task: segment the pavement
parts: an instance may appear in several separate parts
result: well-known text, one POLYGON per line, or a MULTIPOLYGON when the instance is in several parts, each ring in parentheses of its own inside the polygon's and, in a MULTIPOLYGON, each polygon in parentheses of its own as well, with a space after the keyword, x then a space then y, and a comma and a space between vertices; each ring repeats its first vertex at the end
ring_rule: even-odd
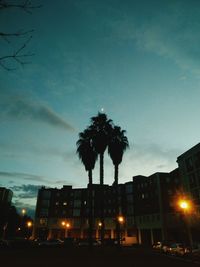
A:
POLYGON ((91 253, 87 247, 73 248, 55 248, 22 248, 18 249, 4 250, 0 251, 0 267, 7 267, 42 267, 53 267, 78 267, 82 266, 93 267, 125 267, 146 267, 150 266, 157 267, 197 267, 197 263, 184 260, 179 258, 166 256, 160 253, 156 253, 150 249, 140 248, 123 248, 119 250, 114 247, 109 247, 103 248, 99 247, 95 248, 91 253))

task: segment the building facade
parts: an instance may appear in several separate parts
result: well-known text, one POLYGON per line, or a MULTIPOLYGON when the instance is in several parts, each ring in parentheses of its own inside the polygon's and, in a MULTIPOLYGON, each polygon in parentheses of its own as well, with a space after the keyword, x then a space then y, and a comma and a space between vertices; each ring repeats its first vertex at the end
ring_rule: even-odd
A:
POLYGON ((4 238, 5 231, 6 231, 8 219, 9 213, 10 208, 12 199, 13 193, 11 190, 4 187, 0 187, 0 238, 4 238))
MULTIPOLYGON (((88 238, 88 217, 89 213, 88 204, 88 188, 72 188, 72 186, 64 186, 60 189, 54 188, 48 188, 42 187, 39 191, 37 200, 35 224, 34 237, 43 239, 73 237, 76 238, 88 238)), ((100 233, 101 227, 100 222, 102 205, 101 204, 102 199, 103 199, 104 219, 104 231, 105 239, 112 239, 116 238, 116 234, 115 227, 116 223, 115 198, 115 187, 106 185, 103 186, 103 198, 101 197, 102 192, 100 185, 94 184, 92 192, 93 198, 92 212, 94 220, 93 229, 93 238, 100 239, 100 233)), ((125 219, 120 229, 122 240, 127 244, 136 243, 136 230, 134 224, 133 201, 133 182, 129 182, 124 184, 120 184, 118 187, 119 206, 120 213, 125 219)))
POLYGON ((184 153, 180 155, 177 159, 177 161, 181 177, 182 178, 183 190, 185 197, 189 199, 192 203, 193 209, 191 214, 188 214, 188 223, 191 229, 191 231, 192 237, 194 241, 199 241, 200 239, 200 143, 199 143, 184 153))
MULTIPOLYGON (((194 241, 200 241, 200 144, 198 144, 184 153, 177 158, 178 168, 168 173, 160 172, 155 173, 149 176, 134 176, 132 181, 123 184, 119 184, 117 189, 115 186, 103 185, 103 192, 99 184, 93 184, 93 197, 92 212, 94 221, 93 230, 93 238, 100 238, 100 229, 102 202, 103 200, 103 207, 105 230, 105 238, 112 239, 116 238, 116 208, 115 191, 118 190, 119 215, 124 216, 124 222, 120 226, 120 230, 122 241, 126 244, 140 243, 149 245, 161 240, 175 240, 181 242, 187 241, 186 235, 185 218, 181 210, 177 208, 177 201, 180 196, 186 196, 190 198, 195 207, 187 222, 190 227, 194 241)), ((38 193, 35 223, 35 237, 42 238, 63 238, 69 236, 76 238, 88 238, 88 188, 72 188, 72 186, 64 186, 60 189, 42 187, 38 193)))
POLYGON ((178 236, 177 231, 179 224, 179 215, 178 215, 174 205, 175 197, 179 191, 181 186, 180 178, 179 174, 178 169, 176 169, 170 173, 156 173, 148 177, 142 176, 137 176, 133 177, 134 199, 134 203, 135 223, 137 228, 138 234, 138 242, 146 245, 152 244, 157 241, 171 239, 177 240, 178 236))

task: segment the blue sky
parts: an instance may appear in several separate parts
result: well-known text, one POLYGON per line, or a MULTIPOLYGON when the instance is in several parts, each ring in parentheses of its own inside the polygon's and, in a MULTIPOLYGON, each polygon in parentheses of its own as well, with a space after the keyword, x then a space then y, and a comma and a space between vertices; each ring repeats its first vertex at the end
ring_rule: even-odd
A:
MULTIPOLYGON (((36 9, 30 14, 14 9, 1 11, 0 25, 1 31, 14 32, 12 31, 35 29, 33 37, 24 51, 36 54, 30 59, 31 63, 23 67, 12 62, 7 64, 18 69, 12 71, 0 70, 0 186, 6 186, 14 191, 14 203, 19 207, 26 206, 29 210, 34 208, 38 186, 42 185, 61 188, 63 184, 69 184, 75 187, 85 187, 87 183, 87 175, 76 154, 76 143, 79 132, 89 125, 91 117, 96 115, 103 108, 109 118, 126 130, 131 148, 125 153, 119 172, 119 182, 130 181, 135 174, 149 175, 158 171, 167 172, 177 167, 176 157, 199 142, 200 126, 199 122, 200 72, 200 52, 199 48, 200 36, 200 2, 195 0, 188 1, 180 0, 151 1, 147 0, 138 1, 102 0, 62 0, 56 1, 33 1, 42 4, 42 8, 36 9)), ((24 42, 23 38, 13 39, 9 45, 4 39, 0 40, 0 56, 12 52, 24 42)), ((105 155, 105 183, 113 184, 113 168, 111 160, 105 155)), ((94 174, 94 183, 99 181, 99 168, 97 162, 94 174)))

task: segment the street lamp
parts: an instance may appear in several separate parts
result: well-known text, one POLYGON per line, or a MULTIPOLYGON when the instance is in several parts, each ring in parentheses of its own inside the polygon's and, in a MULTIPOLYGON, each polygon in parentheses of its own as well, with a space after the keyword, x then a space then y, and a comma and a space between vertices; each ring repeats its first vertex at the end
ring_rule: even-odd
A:
POLYGON ((21 211, 23 216, 26 214, 26 209, 23 208, 21 211))
POLYGON ((121 224, 125 223, 124 222, 124 217, 122 216, 118 216, 118 222, 121 224))
POLYGON ((116 229, 117 239, 117 244, 120 249, 121 242, 122 240, 121 225, 123 225, 124 221, 124 217, 121 215, 120 214, 117 218, 117 225, 116 229))
POLYGON ((62 220, 61 224, 64 228, 65 226, 65 238, 69 237, 68 236, 68 231, 70 227, 71 226, 69 222, 63 221, 62 220))
POLYGON ((192 252, 193 242, 193 241, 190 227, 188 219, 188 214, 191 212, 192 208, 192 204, 190 200, 182 199, 181 198, 178 202, 178 207, 179 205, 180 210, 182 210, 184 217, 184 219, 186 227, 189 243, 190 249, 192 252))
POLYGON ((27 227, 30 228, 32 227, 33 223, 30 221, 27 222, 27 227))

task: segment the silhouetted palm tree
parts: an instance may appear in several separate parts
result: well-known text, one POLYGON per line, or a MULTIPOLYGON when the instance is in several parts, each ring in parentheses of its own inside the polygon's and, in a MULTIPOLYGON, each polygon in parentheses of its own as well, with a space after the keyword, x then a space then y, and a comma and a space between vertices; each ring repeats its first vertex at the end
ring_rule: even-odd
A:
POLYGON ((108 152, 112 160, 114 167, 114 179, 115 197, 115 201, 116 223, 116 227, 117 241, 119 246, 120 244, 120 237, 119 228, 120 226, 118 221, 118 217, 120 212, 119 207, 120 206, 118 194, 118 171, 119 165, 122 161, 123 155, 125 151, 129 146, 128 140, 126 136, 125 135, 126 131, 120 129, 122 128, 118 126, 114 126, 114 127, 111 134, 108 146, 108 152))
POLYGON ((99 154, 100 160, 100 176, 101 196, 101 202, 100 217, 102 225, 101 230, 101 240, 103 243, 104 235, 104 208, 103 197, 103 193, 104 187, 103 189, 104 181, 104 153, 108 145, 111 131, 112 131, 112 120, 108 119, 106 114, 102 113, 99 112, 97 116, 91 118, 91 123, 90 127, 89 127, 92 132, 93 148, 94 146, 95 151, 99 154))
POLYGON ((88 183, 89 195, 89 240, 90 248, 92 248, 93 244, 92 238, 93 228, 93 216, 92 197, 92 186, 93 182, 92 177, 92 170, 94 169, 96 160, 97 160, 97 154, 92 144, 91 134, 91 130, 87 129, 85 130, 79 134, 79 139, 76 144, 77 144, 77 153, 80 159, 84 165, 85 166, 85 170, 88 171, 89 185, 88 183))
POLYGON ((123 155, 125 151, 129 146, 128 140, 126 136, 125 135, 126 131, 125 130, 121 130, 121 127, 115 125, 110 136, 110 138, 108 146, 108 152, 112 160, 115 170, 114 179, 114 183, 117 184, 118 184, 118 168, 120 164, 122 161, 123 155))
POLYGON ((89 128, 91 129, 92 133, 93 145, 95 149, 95 151, 99 154, 100 158, 100 184, 104 185, 104 153, 108 145, 111 131, 112 129, 112 120, 110 120, 108 119, 106 114, 102 113, 98 113, 98 114, 96 117, 92 117, 91 120, 91 124, 89 128))

